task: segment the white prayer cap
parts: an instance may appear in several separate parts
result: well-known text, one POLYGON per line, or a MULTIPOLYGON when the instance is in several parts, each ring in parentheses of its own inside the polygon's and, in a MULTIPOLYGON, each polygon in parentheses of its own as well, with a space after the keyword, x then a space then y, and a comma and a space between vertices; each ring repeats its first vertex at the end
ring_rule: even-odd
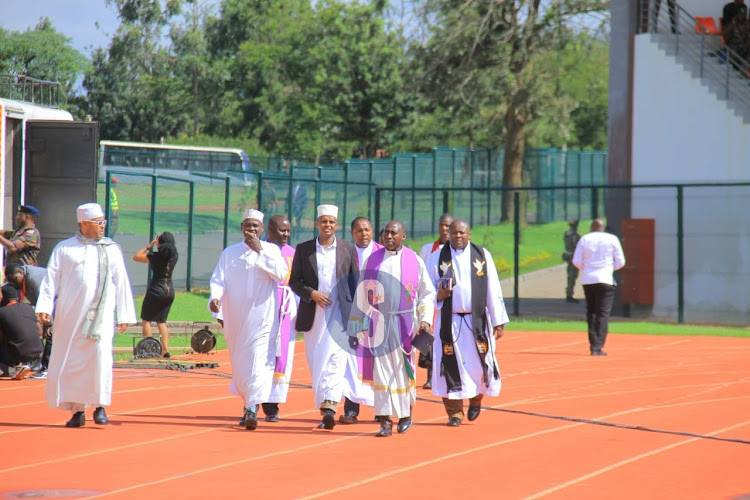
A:
POLYGON ((337 219, 338 213, 338 207, 334 205, 326 204, 317 206, 317 217, 326 216, 331 216, 337 219))
POLYGON ((261 222, 262 223, 264 218, 264 214, 261 212, 255 209, 246 209, 243 216, 243 220, 248 219, 255 219, 261 222))
POLYGON ((91 220, 98 217, 104 217, 104 213, 102 207, 97 203, 87 203, 81 205, 77 207, 77 221, 80 222, 91 220))

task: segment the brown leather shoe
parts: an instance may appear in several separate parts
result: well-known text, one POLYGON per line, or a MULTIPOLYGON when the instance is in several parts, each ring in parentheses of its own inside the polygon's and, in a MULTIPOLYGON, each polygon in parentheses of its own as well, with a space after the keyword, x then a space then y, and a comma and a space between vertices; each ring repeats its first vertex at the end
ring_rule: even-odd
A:
POLYGON ((339 417, 339 423, 344 424, 353 424, 357 423, 358 419, 358 417, 355 413, 351 412, 346 412, 339 417))

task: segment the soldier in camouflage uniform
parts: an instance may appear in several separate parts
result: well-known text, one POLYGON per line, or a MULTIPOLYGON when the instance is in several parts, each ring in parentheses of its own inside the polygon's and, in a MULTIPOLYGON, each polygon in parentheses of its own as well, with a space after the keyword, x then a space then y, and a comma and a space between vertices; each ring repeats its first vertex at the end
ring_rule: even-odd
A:
POLYGON ((15 262, 25 265, 36 266, 39 252, 41 247, 41 237, 39 232, 35 225, 35 220, 40 214, 38 209, 30 205, 18 205, 15 221, 16 230, 12 231, 2 231, 0 234, 0 243, 4 247, 6 252, 5 259, 6 264, 15 262))
POLYGON ((577 229, 579 221, 576 219, 570 219, 569 222, 570 229, 564 233, 564 239, 565 251, 562 255, 563 260, 567 263, 567 276, 566 299, 567 302, 578 302, 578 300, 573 297, 574 288, 579 272, 579 270, 572 264, 572 260, 577 244, 580 239, 580 235, 577 233, 577 229))

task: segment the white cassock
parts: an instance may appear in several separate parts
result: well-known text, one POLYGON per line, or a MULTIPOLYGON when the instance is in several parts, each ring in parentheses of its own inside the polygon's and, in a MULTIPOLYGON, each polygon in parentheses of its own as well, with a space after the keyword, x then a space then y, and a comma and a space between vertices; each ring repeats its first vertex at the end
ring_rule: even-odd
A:
MULTIPOLYGON (((369 305, 366 290, 366 279, 358 284, 356 296, 357 307, 368 315, 372 321, 374 315, 379 315, 372 337, 362 341, 366 347, 377 347, 385 342, 388 347, 377 354, 373 359, 374 415, 394 416, 401 418, 410 416, 412 407, 416 400, 416 392, 414 372, 414 347, 407 353, 403 348, 396 315, 390 314, 386 317, 369 305)), ((403 283, 401 264, 403 251, 414 252, 403 248, 394 252, 386 250, 378 273, 386 273, 395 279, 391 280, 380 278, 374 293, 376 304, 383 304, 383 297, 390 297, 391 308, 399 309, 399 302, 404 286, 415 286, 410 284, 403 283), (392 286, 397 286, 399 290, 389 291, 392 286)), ((414 255, 419 268, 418 273, 418 283, 411 292, 416 291, 416 299, 411 302, 411 310, 413 328, 412 337, 417 334, 421 322, 432 324, 434 313, 435 289, 422 260, 414 255)))
POLYGON ((433 250, 436 242, 429 242, 424 245, 420 248, 419 256, 422 260, 422 261, 426 263, 428 261, 429 257, 434 251, 438 251, 442 249, 443 244, 438 244, 436 250, 433 250))
POLYGON ((220 315, 224 323, 224 333, 232 365, 232 382, 229 389, 243 400, 246 408, 269 401, 276 350, 273 332, 277 332, 278 326, 277 284, 286 276, 288 267, 277 245, 262 241, 260 254, 252 249, 243 241, 224 249, 211 277, 209 303, 214 299, 218 299, 221 307, 220 315))
POLYGON ((107 254, 109 279, 102 297, 102 304, 98 311, 101 320, 100 337, 97 341, 84 335, 83 330, 86 317, 89 313, 97 293, 99 270, 99 255, 97 245, 84 243, 75 236, 61 242, 55 247, 49 259, 46 276, 42 282, 36 308, 36 313, 54 314, 54 342, 48 370, 46 385, 46 398, 49 406, 71 411, 84 411, 86 406, 108 406, 111 402, 113 359, 113 340, 116 324, 136 324, 136 315, 130 283, 120 246, 113 242, 105 246, 107 254))
MULTIPOLYGON (((496 342, 492 333, 492 327, 507 324, 509 320, 504 303, 495 264, 489 251, 483 248, 487 271, 487 294, 486 305, 488 321, 488 349, 485 362, 488 367, 489 387, 483 383, 483 371, 474 336, 468 325, 472 325, 471 304, 471 277, 474 270, 470 260, 471 252, 468 243, 464 250, 457 251, 451 247, 451 255, 455 281, 452 293, 453 314, 452 319, 452 332, 462 386, 461 391, 448 393, 445 379, 440 373, 442 357, 442 344, 440 338, 442 301, 437 303, 434 330, 432 391, 435 395, 451 399, 460 399, 471 398, 481 394, 498 397, 501 387, 501 379, 493 377, 493 368, 498 367, 495 351, 496 342), (470 313, 462 318, 455 312, 470 313)), ((438 269, 441 252, 435 252, 430 255, 426 266, 434 286, 438 286, 438 269)))

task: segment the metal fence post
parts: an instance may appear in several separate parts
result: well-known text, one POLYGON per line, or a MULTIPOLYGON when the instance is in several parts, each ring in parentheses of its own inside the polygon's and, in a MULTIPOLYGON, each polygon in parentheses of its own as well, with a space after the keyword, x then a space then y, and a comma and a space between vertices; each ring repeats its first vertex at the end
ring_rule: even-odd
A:
POLYGON ((471 149, 469 153, 470 169, 470 184, 469 184, 472 189, 470 191, 470 209, 469 222, 470 228, 474 223, 474 171, 475 163, 474 158, 475 154, 475 150, 471 149))
POLYGON ((292 217, 293 208, 293 204, 294 186, 293 187, 294 181, 294 166, 290 160, 289 167, 289 186, 287 202, 287 214, 292 217))
POLYGON ((194 181, 189 181, 189 200, 188 243, 187 263, 186 286, 186 291, 191 292, 192 270, 193 233, 194 229, 194 211, 195 185, 194 181))
POLYGON ((685 320, 684 301, 684 248, 683 203, 683 186, 677 185, 677 285, 678 295, 677 299, 678 305, 678 323, 683 324, 685 320))
MULTIPOLYGON (((105 192, 105 219, 110 222, 111 204, 111 180, 112 174, 108 170, 106 175, 105 192)), ((110 237, 110 226, 108 223, 105 229, 105 236, 110 237)))
POLYGON ((414 234, 416 234, 415 222, 416 194, 415 188, 416 186, 416 166, 417 168, 416 159, 416 155, 412 155, 412 178, 411 215, 410 230, 414 234))
MULTIPOLYGON (((149 242, 153 240, 155 236, 155 219, 157 199, 157 175, 153 174, 151 176, 151 202, 149 222, 149 242)), ((152 273, 152 269, 149 264, 147 274, 147 283, 151 282, 152 273)))
POLYGON ((514 316, 519 316, 520 303, 519 302, 519 276, 520 260, 519 258, 520 248, 520 195, 519 191, 513 191, 514 222, 514 295, 513 312, 514 316))
MULTIPOLYGON (((392 188, 396 189, 397 171, 397 166, 398 162, 395 156, 393 160, 392 183, 392 188)), ((395 190, 392 191, 391 202, 391 213, 390 217, 392 220, 395 219, 395 202, 396 194, 395 190)))
POLYGON ((227 247, 228 245, 229 218, 230 214, 230 203, 231 183, 231 179, 228 175, 225 179, 225 192, 224 215, 224 222, 225 220, 223 231, 223 249, 227 247))
POLYGON ((450 212, 449 207, 449 190, 445 189, 444 191, 443 189, 443 209, 442 213, 444 214, 450 212))
MULTIPOLYGON (((343 197, 342 215, 340 219, 346 224, 348 220, 347 217, 348 187, 347 187, 349 179, 349 168, 350 164, 349 161, 345 161, 344 174, 343 197)), ((343 231, 344 239, 350 234, 348 231, 343 231)))
POLYGON ((591 209, 592 211, 592 219, 597 219, 598 217, 598 190, 597 188, 592 186, 592 195, 591 193, 592 201, 591 209))
POLYGON ((371 209, 372 205, 372 198, 373 192, 372 194, 373 182, 373 173, 374 163, 371 159, 368 166, 368 181, 370 185, 368 187, 368 218, 372 219, 371 209))
POLYGON ((375 222, 373 239, 377 239, 379 237, 380 227, 380 217, 381 195, 381 188, 375 187, 375 210, 374 220, 375 222))
POLYGON ((262 202, 263 196, 262 192, 263 180, 263 175, 264 175, 263 171, 258 171, 258 182, 257 193, 256 198, 257 210, 262 211, 262 202))

